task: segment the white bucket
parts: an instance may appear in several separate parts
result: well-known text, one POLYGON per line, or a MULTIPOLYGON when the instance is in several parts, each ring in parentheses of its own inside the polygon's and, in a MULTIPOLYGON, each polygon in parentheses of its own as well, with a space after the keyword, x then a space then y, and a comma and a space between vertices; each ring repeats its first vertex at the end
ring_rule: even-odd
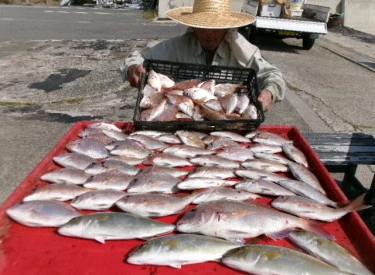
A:
POLYGON ((302 9, 304 2, 304 0, 290 0, 289 5, 289 9, 292 10, 298 10, 302 9))

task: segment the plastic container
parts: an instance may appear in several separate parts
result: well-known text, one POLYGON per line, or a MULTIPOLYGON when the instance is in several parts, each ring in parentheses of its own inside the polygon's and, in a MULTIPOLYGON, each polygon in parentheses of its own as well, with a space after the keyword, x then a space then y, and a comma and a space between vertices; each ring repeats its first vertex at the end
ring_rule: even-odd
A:
POLYGON ((267 17, 280 17, 281 11, 281 7, 283 7, 279 4, 274 4, 270 3, 272 4, 262 4, 261 10, 260 12, 260 16, 267 17))
POLYGON ((290 12, 290 16, 293 17, 301 17, 303 13, 303 9, 299 9, 301 10, 289 10, 290 12))
MULTIPOLYGON (((126 263, 126 255, 134 248, 144 242, 144 240, 128 240, 106 241, 105 245, 96 241, 62 236, 57 233, 55 228, 33 228, 24 226, 9 219, 5 213, 6 209, 19 202, 34 189, 47 183, 40 180, 40 176, 49 171, 59 167, 52 161, 53 157, 66 152, 65 147, 68 142, 78 139, 78 134, 93 122, 79 122, 75 124, 17 188, 0 208, 0 275, 17 275, 21 274, 34 275, 67 274, 94 275, 111 274, 166 274, 193 274, 216 275, 223 274, 227 275, 243 273, 214 262, 186 265, 179 269, 163 266, 139 265, 133 265, 126 263)), ((375 241, 374 237, 357 213, 353 211, 336 221, 328 223, 321 223, 322 227, 336 237, 336 242, 344 246, 361 260, 371 271, 375 273, 375 241)), ((274 133, 291 140, 308 158, 310 168, 322 184, 330 198, 337 201, 349 202, 342 191, 298 129, 292 126, 271 126, 261 126, 260 129, 274 133)), ((264 236, 250 240, 254 243, 270 244, 295 248, 290 242, 285 239, 274 240, 264 236)), ((168 223, 174 223, 181 217, 183 213, 156 219, 168 223)), ((127 133, 134 131, 134 125, 130 123, 115 123, 127 133)), ((263 198, 259 203, 267 203, 267 199, 263 198)), ((84 215, 89 211, 82 211, 84 215)))
POLYGON ((303 6, 304 2, 304 0, 291 0, 289 3, 289 9, 293 11, 301 10, 303 6))
POLYGON ((246 85, 250 101, 254 104, 257 110, 258 119, 242 119, 220 120, 190 121, 142 121, 140 118, 140 102, 142 98, 142 91, 147 82, 147 74, 143 75, 140 89, 139 90, 135 109, 133 119, 136 129, 149 130, 174 131, 182 129, 205 131, 222 130, 255 130, 264 120, 264 114, 261 104, 258 100, 259 91, 257 83, 256 73, 253 69, 236 67, 219 66, 203 65, 155 60, 145 60, 143 65, 146 71, 154 70, 155 72, 160 73, 172 78, 176 82, 189 79, 200 79, 204 80, 213 79, 218 83, 240 83, 246 85))

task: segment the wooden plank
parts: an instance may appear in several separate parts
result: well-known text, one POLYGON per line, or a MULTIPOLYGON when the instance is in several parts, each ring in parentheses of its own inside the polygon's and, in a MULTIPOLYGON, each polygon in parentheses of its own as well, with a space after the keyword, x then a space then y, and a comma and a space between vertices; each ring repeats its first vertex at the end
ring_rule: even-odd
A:
POLYGON ((338 145, 329 145, 323 144, 325 145, 311 145, 311 146, 315 151, 320 152, 333 152, 345 154, 353 154, 360 153, 366 155, 375 155, 375 146, 350 146, 344 145, 346 146, 338 145))

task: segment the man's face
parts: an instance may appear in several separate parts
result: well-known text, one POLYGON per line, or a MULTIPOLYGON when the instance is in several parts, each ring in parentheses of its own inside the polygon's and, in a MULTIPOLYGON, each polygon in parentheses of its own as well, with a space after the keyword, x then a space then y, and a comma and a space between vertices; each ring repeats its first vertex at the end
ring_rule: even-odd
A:
POLYGON ((227 29, 210 29, 194 28, 194 32, 195 32, 197 36, 202 48, 206 50, 212 50, 210 51, 216 50, 219 45, 223 39, 227 31, 227 29))

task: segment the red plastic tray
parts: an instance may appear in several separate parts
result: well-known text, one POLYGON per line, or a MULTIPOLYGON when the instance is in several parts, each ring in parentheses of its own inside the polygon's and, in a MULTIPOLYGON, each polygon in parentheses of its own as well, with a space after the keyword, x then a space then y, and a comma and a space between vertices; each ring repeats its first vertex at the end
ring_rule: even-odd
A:
MULTIPOLYGON (((78 138, 77 134, 85 129, 87 125, 94 122, 78 122, 73 126, 42 161, 36 167, 12 194, 0 208, 0 274, 8 275, 13 274, 55 274, 192 274, 243 274, 216 262, 210 262, 198 264, 185 265, 180 269, 163 266, 153 266, 147 265, 141 266, 128 264, 125 260, 129 251, 144 242, 140 240, 118 241, 107 241, 104 245, 92 240, 81 239, 62 236, 57 233, 55 228, 33 228, 24 226, 9 219, 5 213, 6 209, 15 204, 21 202, 24 196, 30 193, 33 189, 46 184, 39 179, 41 175, 53 169, 59 168, 52 161, 53 157, 64 152, 67 143, 78 138)), ((321 223, 323 228, 336 237, 336 241, 351 251, 371 270, 375 273, 375 240, 372 234, 358 214, 354 212, 347 215, 337 221, 329 223, 321 223)), ((330 198, 337 201, 348 202, 347 198, 335 182, 299 130, 291 126, 262 126, 260 129, 272 132, 292 140, 308 157, 312 170, 321 182, 330 198)), ((253 242, 273 244, 289 247, 294 247, 291 243, 283 239, 275 241, 265 237, 260 237, 249 241, 253 242)), ((180 218, 182 214, 157 219, 165 222, 174 223, 180 218)), ((115 123, 129 132, 134 130, 133 123, 115 123)))

